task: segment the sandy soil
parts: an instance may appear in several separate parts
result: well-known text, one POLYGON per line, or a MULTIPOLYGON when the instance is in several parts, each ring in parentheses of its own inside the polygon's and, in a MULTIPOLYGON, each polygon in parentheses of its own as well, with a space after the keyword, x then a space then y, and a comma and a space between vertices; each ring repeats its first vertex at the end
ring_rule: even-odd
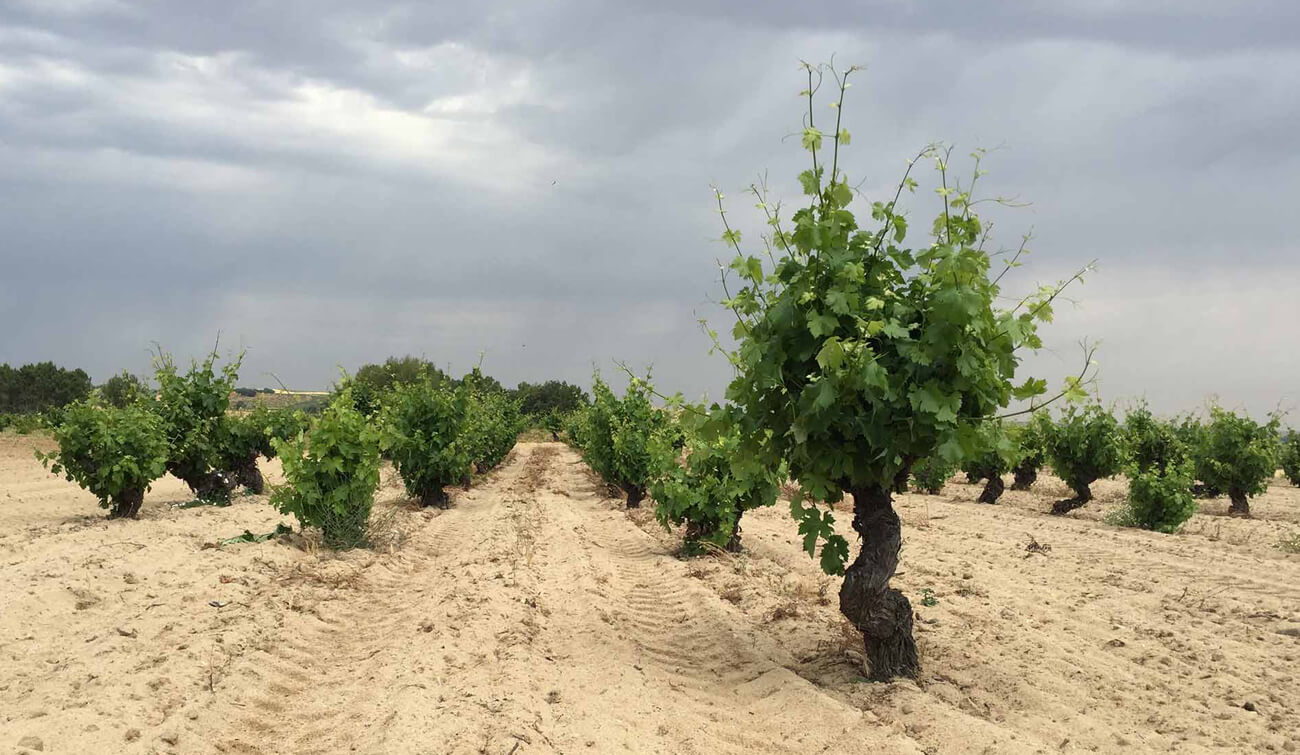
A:
POLYGON ((148 495, 140 522, 106 522, 91 496, 43 471, 31 456, 32 439, 0 434, 0 749, 53 752, 396 753, 801 753, 1292 752, 1300 743, 1300 557, 1276 550, 1275 542, 1300 528, 1300 490, 1279 485, 1254 502, 1256 520, 1228 519, 1223 502, 1208 502, 1182 535, 1168 536, 1112 528, 1099 518, 1124 495, 1122 482, 1097 485, 1098 501, 1064 519, 1043 514, 1065 489, 1050 478, 994 507, 975 504, 976 487, 951 483, 941 496, 900 496, 906 541, 897 585, 914 599, 924 672, 919 682, 869 683, 862 678, 860 646, 837 613, 837 581, 824 577, 799 549, 793 524, 781 507, 746 515, 743 555, 685 560, 676 557, 680 537, 657 526, 648 510, 629 512, 609 498, 572 451, 556 443, 522 443, 500 469, 457 495, 449 512, 421 512, 406 505, 390 473, 379 495, 386 548, 333 555, 298 535, 256 544, 212 545, 241 531, 267 532, 284 519, 257 496, 224 508, 174 508, 189 497, 182 484, 167 477, 148 495))

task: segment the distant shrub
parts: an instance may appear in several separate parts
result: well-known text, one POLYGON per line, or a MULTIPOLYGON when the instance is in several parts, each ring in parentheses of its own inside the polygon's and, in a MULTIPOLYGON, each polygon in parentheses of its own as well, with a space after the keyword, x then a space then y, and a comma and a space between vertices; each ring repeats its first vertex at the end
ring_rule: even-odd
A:
POLYGON ((55 474, 61 474, 96 496, 111 518, 136 518, 151 482, 165 473, 167 446, 161 421, 157 416, 140 407, 103 408, 77 402, 67 408, 62 423, 53 432, 59 450, 47 454, 37 453, 37 458, 55 474))
POLYGON ((11 425, 17 435, 27 435, 40 429, 44 426, 41 415, 36 414, 15 414, 10 415, 11 425))
POLYGON ((1170 424, 1174 433, 1191 458, 1194 467, 1192 491, 1195 498, 1215 498, 1223 495, 1223 491, 1215 489, 1204 481, 1211 475, 1205 466, 1205 458, 1200 452, 1206 436, 1206 426, 1196 415, 1189 414, 1170 424))
POLYGON ((623 397, 617 397, 597 373, 593 379, 593 404, 583 415, 583 426, 577 429, 579 446, 592 469, 609 483, 623 489, 629 509, 637 507, 644 498, 651 478, 660 467, 653 454, 652 436, 667 425, 665 414, 650 402, 651 390, 647 379, 631 378, 623 397))
POLYGON ((1138 472, 1162 471, 1171 464, 1178 462, 1187 456, 1184 443, 1180 440, 1178 430, 1171 424, 1157 420, 1143 402, 1127 414, 1122 430, 1128 460, 1138 472))
POLYGON ((914 485, 918 490, 933 495, 939 494, 946 483, 957 470, 957 465, 947 461, 937 456, 932 456, 918 461, 912 466, 911 473, 914 485))
POLYGON ((9 414, 0 412, 0 433, 9 428, 13 421, 13 417, 9 414))
POLYGON ((399 385, 386 397, 382 415, 383 438, 382 445, 402 479, 408 494, 418 499, 422 506, 447 507, 448 499, 444 487, 460 482, 469 474, 471 459, 462 437, 467 418, 468 400, 465 392, 425 380, 399 385))
POLYGON ((661 465, 660 471, 653 476, 649 489, 656 504, 655 517, 666 528, 676 525, 685 527, 685 551, 696 555, 710 546, 735 552, 741 549, 740 521, 745 511, 775 504, 779 493, 779 480, 784 477, 783 470, 771 470, 736 453, 743 441, 734 416, 740 409, 715 407, 689 407, 680 414, 679 422, 685 453, 679 464, 676 444, 678 434, 665 428, 651 436, 651 458, 661 465))
POLYGON ((258 406, 246 415, 229 415, 219 424, 218 457, 220 469, 228 473, 235 484, 241 485, 254 494, 263 494, 265 485, 257 461, 260 455, 272 460, 277 455, 272 439, 288 440, 293 439, 307 428, 308 422, 303 414, 287 409, 272 409, 262 406, 258 406))
POLYGON ((543 429, 550 433, 553 441, 559 441, 559 434, 563 431, 565 422, 565 417, 563 413, 557 410, 552 410, 542 416, 541 425, 543 429))
POLYGON ((1125 505, 1105 518, 1109 523, 1174 534, 1196 511, 1197 507, 1192 491, 1195 469, 1183 440, 1186 428, 1156 419, 1143 402, 1127 414, 1121 431, 1126 449, 1127 473, 1129 478, 1128 497, 1125 505))
POLYGON ((581 387, 557 380, 549 380, 539 384, 520 382, 512 392, 520 403, 520 410, 526 415, 534 417, 547 415, 553 412, 561 414, 574 411, 589 404, 589 397, 581 387))
POLYGON ((1112 521, 1123 526, 1132 526, 1168 534, 1174 533, 1197 512, 1197 504, 1191 492, 1193 464, 1183 457, 1162 467, 1150 467, 1144 470, 1134 466, 1130 474, 1128 503, 1112 521))
POLYGON ((1226 492, 1231 501, 1230 514, 1250 517, 1249 497, 1263 492, 1277 468, 1279 415, 1271 415, 1268 422, 1261 424, 1247 416, 1243 416, 1217 406, 1211 406, 1209 422, 1205 424, 1198 445, 1193 450, 1196 475, 1212 490, 1226 492))
POLYGON ((1026 423, 1009 427, 1007 432, 1015 445, 1015 463, 1012 469, 1014 476, 1012 490, 1028 491, 1037 479, 1040 470, 1046 460, 1047 441, 1052 431, 1052 422, 1046 411, 1039 411, 1034 413, 1031 419, 1026 423))
POLYGON ((110 377, 99 389, 100 397, 107 405, 119 408, 123 408, 136 403, 147 396, 147 387, 142 379, 124 370, 122 373, 110 377))
POLYGON ((460 390, 464 393, 467 406, 465 422, 461 432, 462 443, 475 469, 481 473, 494 469, 502 462, 513 448, 524 425, 518 401, 505 392, 480 389, 477 369, 463 380, 460 390))
POLYGON ((1294 430, 1290 430, 1283 442, 1280 453, 1280 465, 1285 476, 1293 485, 1300 486, 1300 433, 1294 430))
POLYGON ((1053 513, 1062 514, 1084 505, 1092 499, 1090 485, 1097 480, 1118 474, 1122 470, 1125 459, 1120 428, 1114 416, 1095 402, 1083 408, 1071 406, 1055 425, 1048 440, 1047 455, 1054 471, 1076 494, 1074 499, 1058 502, 1053 508, 1053 513))
POLYGON ((986 421, 978 427, 978 442, 972 455, 963 463, 962 468, 971 482, 987 481, 978 499, 980 503, 995 504, 1005 489, 1003 475, 1011 470, 1016 453, 1015 445, 1000 422, 986 421))
POLYGON ((369 417, 376 416, 381 410, 385 394, 402 385, 412 384, 427 380, 436 385, 453 383, 449 376, 431 362, 409 355, 401 358, 390 357, 382 364, 367 364, 360 367, 335 390, 336 396, 346 387, 358 411, 369 417))
POLYGON ((351 396, 345 390, 328 407, 300 439, 289 440, 273 439, 271 443, 282 461, 286 484, 275 488, 270 500, 281 512, 294 515, 303 526, 319 528, 328 547, 339 549, 358 547, 366 544, 369 519, 375 490, 379 482, 379 433, 353 405, 351 396))
POLYGON ((584 436, 588 427, 590 407, 585 407, 567 414, 563 420, 565 440, 569 445, 581 451, 585 443, 584 436))

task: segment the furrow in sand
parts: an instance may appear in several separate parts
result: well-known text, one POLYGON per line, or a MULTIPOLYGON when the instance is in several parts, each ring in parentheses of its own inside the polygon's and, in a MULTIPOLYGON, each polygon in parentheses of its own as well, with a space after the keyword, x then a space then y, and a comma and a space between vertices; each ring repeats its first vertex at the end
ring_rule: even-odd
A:
POLYGON ((447 598, 446 593, 419 586, 438 581, 446 585, 446 571, 470 531, 492 531, 499 498, 470 491, 458 495, 458 507, 440 513, 412 535, 398 556, 370 564, 358 577, 353 587, 338 594, 320 609, 321 619, 312 625, 302 622, 286 623, 285 639, 272 647, 263 662, 253 664, 261 687, 249 695, 242 714, 235 717, 233 731, 217 749, 295 753, 348 751, 358 743, 357 733, 365 731, 385 714, 380 705, 382 686, 372 669, 385 661, 399 661, 409 651, 403 640, 422 630, 420 617, 447 598))

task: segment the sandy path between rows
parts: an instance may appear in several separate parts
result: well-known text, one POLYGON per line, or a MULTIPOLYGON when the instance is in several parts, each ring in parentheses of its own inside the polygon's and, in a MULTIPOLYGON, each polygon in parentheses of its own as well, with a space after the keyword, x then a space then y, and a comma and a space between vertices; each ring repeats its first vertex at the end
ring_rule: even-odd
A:
POLYGON ((376 504, 389 547, 331 555, 301 537, 211 548, 215 541, 246 529, 264 533, 284 519, 257 496, 224 508, 175 509, 188 494, 168 477, 148 495, 140 522, 107 522, 89 495, 39 469, 28 441, 1 435, 0 494, 0 752, 145 753, 857 753, 1297 752, 1300 741, 1300 558, 1272 547, 1278 536, 1300 527, 1300 491, 1277 485, 1255 503, 1256 520, 1220 517, 1221 502, 1208 502, 1181 536, 1115 529, 1096 520, 1122 496, 1122 482, 1099 483, 1097 503, 1063 519, 1045 514, 1060 483, 1047 478, 1031 493, 1008 493, 996 508, 973 503, 978 487, 951 483, 942 496, 900 495, 905 541, 897 585, 913 599, 924 672, 918 682, 868 683, 862 677, 860 641, 838 614, 837 583, 799 550, 797 533, 783 506, 746 514, 742 555, 680 560, 680 534, 659 528, 648 509, 627 512, 563 444, 521 443, 502 467, 455 494, 450 511, 416 511, 389 471, 376 504), (1051 549, 1030 553, 1030 539, 1051 549))
POLYGON ((215 711, 231 724, 210 735, 219 751, 252 753, 411 752, 484 753, 549 752, 794 753, 832 751, 918 752, 912 744, 875 725, 873 716, 827 696, 787 669, 785 653, 686 572, 688 566, 657 551, 654 541, 605 504, 572 451, 557 445, 521 444, 505 467, 486 483, 462 495, 403 547, 404 559, 371 571, 354 597, 309 617, 253 664, 257 679, 215 711))

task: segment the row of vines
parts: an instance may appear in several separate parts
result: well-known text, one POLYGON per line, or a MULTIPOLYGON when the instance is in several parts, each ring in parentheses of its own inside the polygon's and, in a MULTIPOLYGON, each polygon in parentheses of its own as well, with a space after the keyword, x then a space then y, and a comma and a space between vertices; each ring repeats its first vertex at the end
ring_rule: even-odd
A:
POLYGON ((1195 511, 1194 496, 1226 494, 1242 516, 1281 462, 1294 482, 1299 451, 1295 432, 1281 442, 1278 416, 1263 424, 1216 406, 1205 420, 1159 421, 1141 406, 1121 420, 1088 397, 1095 374, 1092 350, 1086 346, 1081 368, 1053 393, 1043 379, 1017 376, 1024 354, 1043 348, 1038 328, 1052 319, 1054 301, 1092 269, 1090 265, 1059 282, 1014 295, 1004 286, 1029 253, 1029 235, 1009 248, 997 248, 978 207, 1007 203, 979 195, 985 152, 971 152, 969 170, 958 173, 951 148, 932 144, 910 159, 889 196, 866 204, 869 223, 849 208, 861 195, 840 161, 852 139, 842 120, 852 70, 806 65, 805 111, 799 137, 811 165, 797 177, 808 203, 788 217, 762 181, 747 189, 762 228, 755 243, 743 237, 721 192, 714 192, 730 264, 720 264, 724 306, 733 322, 729 340, 708 329, 715 351, 725 355, 734 371, 723 402, 691 406, 675 398, 656 408, 648 379, 634 377, 620 398, 596 376, 592 405, 566 420, 567 434, 594 469, 635 507, 649 491, 661 523, 683 526, 688 550, 739 548, 743 512, 775 503, 782 484, 791 484, 790 508, 805 547, 827 573, 842 575, 840 610, 862 634, 871 678, 915 676, 920 670, 909 599, 891 585, 903 539, 892 497, 912 484, 935 492, 959 468, 985 485, 980 501, 997 503, 1010 473, 1013 487, 1028 488, 1047 464, 1075 493, 1053 509, 1059 515, 1088 503, 1094 481, 1125 472, 1131 479, 1130 498, 1119 522, 1171 533, 1195 511), (913 220, 899 202, 919 189, 917 170, 932 165, 935 217, 920 244, 908 244, 913 220), (852 499, 851 527, 861 540, 855 556, 835 527, 834 502, 852 499), (826 119, 817 111, 825 88, 832 92, 826 119), (1055 422, 1046 414, 1057 401, 1068 406, 1055 422))
POLYGON ((391 460, 408 493, 423 505, 447 506, 446 486, 469 483, 472 474, 487 472, 500 464, 513 447, 524 422, 518 400, 492 386, 477 368, 460 381, 421 379, 399 383, 358 401, 353 380, 346 378, 322 412, 312 418, 300 411, 259 407, 245 413, 230 412, 229 404, 243 357, 237 357, 220 366, 215 351, 183 372, 168 355, 160 353, 155 361, 156 392, 139 391, 121 403, 94 397, 66 405, 51 430, 58 449, 36 455, 52 470, 94 494, 112 518, 136 518, 151 483, 168 472, 186 483, 200 502, 225 506, 239 487, 258 495, 266 488, 257 459, 281 459, 286 483, 271 490, 270 501, 284 513, 293 514, 303 526, 319 528, 329 547, 352 547, 364 544, 383 457, 391 460))

